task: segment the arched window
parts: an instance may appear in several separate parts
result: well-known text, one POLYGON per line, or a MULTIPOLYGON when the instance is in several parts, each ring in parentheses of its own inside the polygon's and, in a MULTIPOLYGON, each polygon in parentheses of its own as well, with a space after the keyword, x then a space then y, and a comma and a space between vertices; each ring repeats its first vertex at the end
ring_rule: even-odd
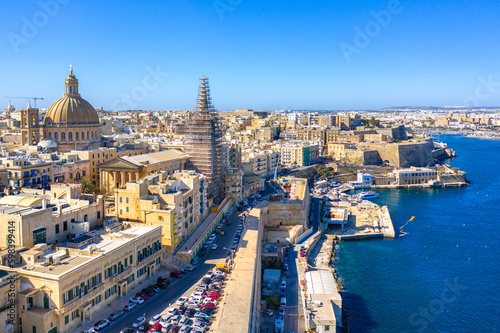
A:
POLYGON ((54 135, 55 140, 58 140, 58 134, 56 131, 54 135))
POLYGON ((79 138, 79 133, 77 132, 75 132, 75 140, 77 141, 79 138))
POLYGON ((49 134, 49 138, 52 138, 52 132, 49 132, 48 136, 49 134))
POLYGON ((93 141, 94 137, 94 133, 92 130, 91 134, 91 138, 93 141))
POLYGON ((72 132, 69 132, 68 135, 68 140, 71 141, 73 140, 72 132))
POLYGON ((85 136, 83 130, 81 133, 81 140, 85 140, 85 136))
POLYGON ((89 131, 87 131, 87 137, 86 135, 87 140, 91 140, 90 139, 89 131))
POLYGON ((66 136, 65 132, 62 132, 61 135, 61 140, 64 141, 66 140, 66 136))

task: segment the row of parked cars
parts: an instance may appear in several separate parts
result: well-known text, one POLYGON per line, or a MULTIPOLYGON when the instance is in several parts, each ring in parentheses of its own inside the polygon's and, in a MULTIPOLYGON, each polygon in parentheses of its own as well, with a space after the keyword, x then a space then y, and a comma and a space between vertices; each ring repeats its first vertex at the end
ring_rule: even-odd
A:
MULTIPOLYGON (((95 325, 84 332, 89 333, 98 332, 104 329, 109 326, 111 321, 115 321, 122 317, 125 313, 134 310, 138 306, 142 304, 149 298, 154 296, 162 290, 167 288, 169 282, 166 278, 162 276, 158 278, 156 283, 149 286, 136 293, 136 295, 130 299, 128 304, 121 310, 111 313, 108 319, 104 319, 99 321, 94 324, 95 325)), ((132 331, 135 333, 136 330, 132 331)))
MULTIPOLYGON (((144 316, 139 317, 133 325, 144 325, 149 328, 149 332, 180 333, 202 333, 208 330, 214 311, 223 292, 222 285, 227 273, 225 269, 217 269, 207 273, 202 280, 202 284, 196 286, 195 290, 189 297, 181 297, 176 301, 175 306, 169 308, 165 315, 156 315, 147 322, 144 316)), ((121 333, 130 333, 124 331, 121 333)))

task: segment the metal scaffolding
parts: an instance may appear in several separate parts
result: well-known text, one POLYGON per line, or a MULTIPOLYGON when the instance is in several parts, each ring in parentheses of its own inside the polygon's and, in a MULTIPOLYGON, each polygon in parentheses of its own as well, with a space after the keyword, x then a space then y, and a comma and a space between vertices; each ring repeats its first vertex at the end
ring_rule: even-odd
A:
POLYGON ((209 195, 213 195, 215 203, 219 203, 224 197, 223 142, 223 128, 218 116, 214 111, 211 99, 208 78, 201 77, 195 113, 186 133, 187 147, 186 151, 190 160, 188 167, 206 176, 208 183, 208 191, 209 195))

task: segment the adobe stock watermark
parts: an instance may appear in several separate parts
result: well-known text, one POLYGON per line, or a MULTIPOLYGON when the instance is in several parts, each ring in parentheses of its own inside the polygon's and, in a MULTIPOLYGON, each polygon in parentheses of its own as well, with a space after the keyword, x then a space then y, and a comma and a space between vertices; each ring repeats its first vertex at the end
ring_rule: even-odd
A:
POLYGON ((493 81, 493 75, 490 74, 487 78, 480 76, 478 78, 479 83, 475 90, 473 94, 467 97, 464 101, 464 106, 472 107, 476 107, 480 106, 481 101, 487 100, 489 98, 494 94, 500 92, 500 82, 493 81))
POLYGON ((36 11, 31 18, 31 20, 24 16, 20 19, 23 23, 21 29, 20 34, 12 32, 7 33, 7 37, 15 53, 19 53, 21 45, 26 44, 38 34, 40 30, 48 24, 51 18, 55 17, 59 12, 61 5, 67 4, 70 0, 42 0, 37 2, 40 10, 36 11))
POLYGON ((351 63, 353 54, 360 54, 363 49, 369 46, 372 40, 381 34, 382 29, 387 27, 391 22, 393 16, 402 12, 403 10, 399 0, 390 0, 387 4, 387 8, 379 11, 371 11, 370 14, 373 18, 373 20, 368 21, 362 29, 357 26, 354 27, 355 37, 354 35, 353 44, 343 42, 340 44, 340 48, 348 64, 351 63))
POLYGON ((243 1, 244 0, 214 0, 213 2, 213 6, 215 9, 220 20, 223 21, 224 19, 224 14, 229 11, 231 12, 234 11, 235 7, 240 5, 243 1))
POLYGON ((145 69, 147 73, 143 78, 141 84, 134 86, 131 90, 129 94, 121 94, 112 104, 112 110, 117 110, 122 109, 129 110, 137 108, 140 102, 145 100, 149 92, 153 91, 159 87, 170 74, 161 70, 158 64, 154 70, 149 65, 145 69))
MULTIPOLYGON (((424 308, 420 308, 409 316, 409 326, 417 328, 416 332, 423 333, 428 328, 430 324, 436 320, 438 316, 446 311, 446 305, 457 301, 461 295, 463 290, 467 290, 467 286, 459 284, 458 278, 456 278, 451 282, 445 279, 445 286, 441 292, 439 297, 429 302, 428 306, 424 308)), ((409 333, 411 331, 402 331, 401 333, 409 333)), ((414 332, 412 329, 411 332, 414 332)))

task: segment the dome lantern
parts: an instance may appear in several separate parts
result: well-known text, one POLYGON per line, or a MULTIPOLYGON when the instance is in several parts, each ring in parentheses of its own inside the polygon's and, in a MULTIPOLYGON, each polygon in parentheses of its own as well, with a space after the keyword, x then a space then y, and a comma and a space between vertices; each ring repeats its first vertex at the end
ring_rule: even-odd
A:
POLYGON ((65 95, 68 96, 81 96, 78 92, 78 80, 73 73, 73 65, 70 65, 70 73, 66 79, 65 82, 65 95))

